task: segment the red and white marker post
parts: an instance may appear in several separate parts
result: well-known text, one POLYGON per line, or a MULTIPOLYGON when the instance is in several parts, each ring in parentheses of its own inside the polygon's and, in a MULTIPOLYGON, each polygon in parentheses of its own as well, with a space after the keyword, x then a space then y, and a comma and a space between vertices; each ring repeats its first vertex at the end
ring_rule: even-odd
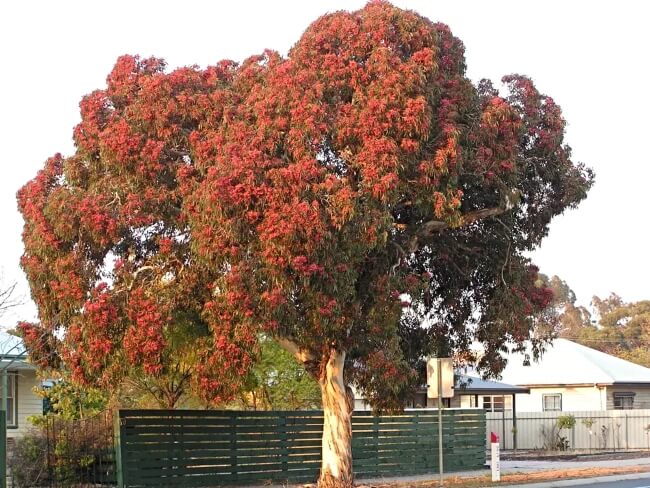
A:
POLYGON ((500 448, 499 439, 498 435, 491 431, 491 466, 492 482, 500 481, 500 448))

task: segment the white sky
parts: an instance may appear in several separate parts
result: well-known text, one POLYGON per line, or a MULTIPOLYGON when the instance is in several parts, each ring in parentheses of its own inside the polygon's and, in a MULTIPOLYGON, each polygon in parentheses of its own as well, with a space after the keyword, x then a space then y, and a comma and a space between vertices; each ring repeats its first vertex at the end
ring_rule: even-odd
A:
MULTIPOLYGON (((486 76, 498 82, 502 75, 518 72, 532 77, 541 91, 552 96, 561 106, 568 122, 567 141, 574 149, 574 159, 588 163, 597 173, 597 183, 582 206, 553 221, 549 237, 533 257, 544 273, 561 275, 576 292, 580 303, 587 304, 594 293, 603 296, 614 290, 626 300, 649 299, 650 255, 648 251, 648 185, 650 178, 650 157, 647 149, 650 107, 648 50, 650 46, 647 3, 638 1, 581 2, 551 1, 394 1, 397 5, 415 10, 433 20, 445 22, 465 44, 469 77, 476 80, 486 76)), ((0 137, 3 174, 0 180, 0 214, 1 218, 0 263, 5 282, 17 280, 27 304, 1 319, 5 326, 13 326, 16 319, 32 319, 35 314, 18 260, 22 252, 22 221, 16 209, 15 192, 41 168, 44 159, 58 151, 68 155, 73 152, 72 129, 79 119, 78 106, 81 96, 105 85, 105 79, 119 54, 155 55, 166 59, 170 67, 194 64, 205 66, 226 58, 239 61, 268 47, 286 53, 313 19, 331 10, 361 8, 364 1, 195 1, 139 0, 57 1, 7 0, 0 3, 0 137)))

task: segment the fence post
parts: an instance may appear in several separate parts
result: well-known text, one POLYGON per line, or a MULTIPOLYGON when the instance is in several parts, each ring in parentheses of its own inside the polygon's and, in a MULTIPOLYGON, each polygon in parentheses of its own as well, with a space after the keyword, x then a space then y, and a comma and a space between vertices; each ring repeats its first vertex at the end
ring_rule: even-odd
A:
POLYGON ((373 413, 372 415, 373 421, 372 430, 373 428, 373 438, 374 450, 374 454, 377 459, 379 458, 379 432, 380 428, 379 421, 379 417, 373 413))
POLYGON ((516 451, 517 449, 517 433, 518 435, 517 427, 516 404, 516 396, 514 393, 512 396, 512 422, 513 444, 513 450, 516 451))
POLYGON ((238 473, 236 445, 237 435, 237 418, 235 413, 230 413, 230 446, 231 454, 230 458, 231 470, 231 475, 233 476, 233 480, 236 480, 238 473))
POLYGON ((116 481, 118 488, 125 488, 123 472, 122 457, 122 449, 121 445, 122 441, 122 420, 120 417, 120 412, 118 409, 114 415, 114 438, 115 460, 115 471, 116 481))
POLYGON ((625 417, 625 440, 626 450, 629 450, 629 428, 628 419, 628 415, 626 412, 625 417))
POLYGON ((287 422, 288 412, 281 412, 278 416, 278 424, 281 429, 280 436, 280 441, 281 447, 280 451, 281 467, 282 472, 286 474, 288 479, 289 470, 288 463, 289 452, 288 443, 287 422))

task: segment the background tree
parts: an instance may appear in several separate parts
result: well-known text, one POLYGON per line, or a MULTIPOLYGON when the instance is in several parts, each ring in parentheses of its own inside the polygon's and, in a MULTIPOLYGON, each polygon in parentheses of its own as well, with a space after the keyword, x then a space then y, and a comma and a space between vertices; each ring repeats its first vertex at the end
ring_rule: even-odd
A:
POLYGON ((598 314, 599 318, 598 323, 584 327, 571 338, 584 345, 650 368, 650 357, 648 346, 650 342, 650 300, 626 303, 617 295, 613 293, 608 297, 604 299, 595 296, 591 302, 598 314))
POLYGON ((650 368, 650 354, 647 349, 650 342, 650 300, 628 303, 615 293, 611 293, 608 297, 602 299, 597 296, 592 297, 591 311, 585 307, 577 305, 575 294, 564 280, 556 276, 549 278, 541 273, 538 280, 553 291, 553 299, 548 308, 553 309, 557 319, 555 332, 558 336, 650 368))
POLYGON ((540 278, 542 284, 550 288, 553 292, 553 299, 549 307, 554 310, 554 315, 556 316, 555 327, 555 332, 558 336, 570 339, 575 338, 583 334, 587 327, 591 327, 591 314, 587 308, 576 304, 576 297, 574 292, 566 282, 557 276, 549 278, 541 273, 540 278))
MULTIPOLYGON (((549 304, 553 292, 538 283, 537 271, 523 254, 539 245, 552 218, 583 199, 593 179, 589 170, 572 162, 563 138, 565 122, 555 101, 537 91, 530 79, 516 75, 505 77, 506 93, 500 94, 487 80, 475 87, 465 75, 464 45, 445 26, 382 2, 372 2, 360 11, 329 14, 313 23, 285 58, 270 50, 238 64, 226 60, 204 70, 192 66, 166 73, 162 60, 122 56, 107 79, 107 87, 82 99, 81 122, 74 132, 76 152, 72 157, 52 156, 40 173, 19 192, 19 205, 25 220, 23 265, 39 310, 40 324, 24 327, 26 334, 38 327, 37 337, 65 330, 63 342, 50 341, 78 380, 109 385, 135 365, 153 377, 161 374, 170 335, 180 314, 191 323, 197 355, 191 381, 197 391, 216 404, 231 400, 257 360, 260 331, 274 337, 319 383, 324 414, 322 486, 352 486, 350 382, 378 409, 397 409, 419 381, 412 363, 428 353, 472 356, 469 347, 474 338, 484 344, 486 353, 476 361, 480 370, 497 372, 505 365, 500 353, 509 341, 520 347, 535 329, 538 312, 549 304), (418 331, 409 315, 419 318, 427 333, 418 331)), ((545 339, 534 335, 536 347, 545 339)))
POLYGON ((260 342, 260 350, 259 357, 248 378, 233 405, 238 408, 257 410, 303 410, 321 408, 321 398, 319 385, 298 361, 275 341, 268 337, 261 337, 260 342))

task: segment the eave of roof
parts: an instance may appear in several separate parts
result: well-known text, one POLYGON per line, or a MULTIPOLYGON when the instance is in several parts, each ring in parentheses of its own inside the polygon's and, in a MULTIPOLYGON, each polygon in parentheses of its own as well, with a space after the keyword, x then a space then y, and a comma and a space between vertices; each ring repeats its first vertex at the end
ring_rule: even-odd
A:
POLYGON ((493 388, 454 388, 454 392, 461 395, 466 394, 494 394, 498 395, 525 394, 530 393, 530 388, 525 387, 521 386, 510 388, 505 389, 493 388))
POLYGON ((532 384, 518 385, 529 388, 564 388, 587 387, 627 386, 646 387, 650 388, 650 381, 646 382, 622 381, 616 381, 612 382, 584 383, 554 383, 532 384))

